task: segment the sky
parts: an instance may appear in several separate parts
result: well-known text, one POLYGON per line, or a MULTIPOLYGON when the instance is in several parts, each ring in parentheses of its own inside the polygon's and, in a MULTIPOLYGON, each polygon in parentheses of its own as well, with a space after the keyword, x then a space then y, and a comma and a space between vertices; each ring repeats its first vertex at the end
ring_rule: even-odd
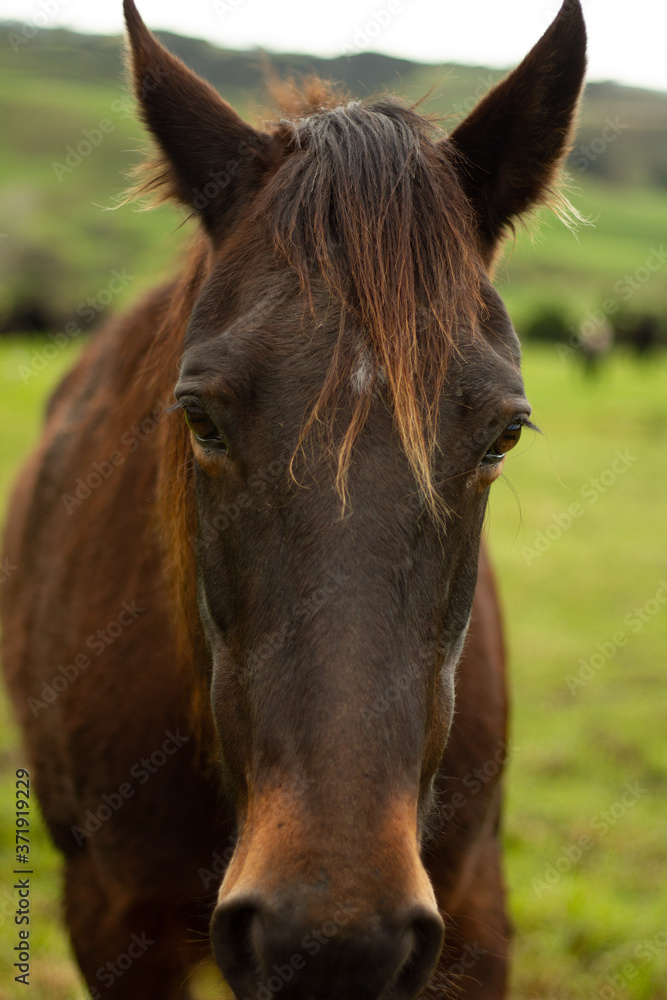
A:
MULTIPOLYGON (((140 11, 148 26, 202 38, 220 46, 245 49, 259 47, 272 51, 304 52, 328 56, 371 50, 425 62, 441 63, 455 62, 496 67, 511 67, 529 51, 557 13, 560 0, 136 0, 140 11)), ((607 79, 667 91, 667 0, 582 0, 589 33, 589 80, 607 79)), ((122 31, 121 0, 0 0, 0 19, 13 19, 36 27, 61 25, 83 32, 116 34, 122 31)))

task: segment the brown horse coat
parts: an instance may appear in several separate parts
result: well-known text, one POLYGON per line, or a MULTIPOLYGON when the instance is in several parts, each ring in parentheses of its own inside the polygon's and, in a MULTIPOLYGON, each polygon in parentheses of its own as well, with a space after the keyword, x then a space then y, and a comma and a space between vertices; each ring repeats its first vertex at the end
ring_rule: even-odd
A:
POLYGON ((21 569, 2 586, 4 671, 27 742, 33 781, 49 830, 65 861, 65 909, 77 959, 93 994, 134 998, 183 996, 188 971, 209 954, 209 921, 214 955, 239 998, 413 1000, 417 995, 497 1000, 505 996, 508 936, 498 833, 503 765, 508 755, 502 633, 492 573, 479 541, 488 489, 526 418, 516 339, 487 275, 504 230, 524 209, 549 197, 558 164, 566 153, 584 69, 585 36, 579 3, 566 0, 557 20, 527 58, 448 138, 396 101, 338 108, 312 86, 302 108, 270 132, 256 132, 153 39, 128 1, 126 7, 137 95, 161 154, 151 184, 193 207, 202 231, 180 278, 95 335, 50 402, 44 436, 14 489, 6 532, 6 557, 21 569))

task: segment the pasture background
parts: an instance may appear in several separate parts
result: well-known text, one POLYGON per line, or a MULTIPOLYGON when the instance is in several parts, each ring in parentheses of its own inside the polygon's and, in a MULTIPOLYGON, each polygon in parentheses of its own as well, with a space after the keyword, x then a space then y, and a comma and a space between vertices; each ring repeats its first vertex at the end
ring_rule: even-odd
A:
MULTIPOLYGON (((542 437, 527 432, 491 497, 486 529, 497 568, 506 615, 513 696, 512 747, 505 825, 510 903, 516 930, 512 1000, 667 1000, 667 764, 664 666, 667 634, 667 605, 654 604, 636 632, 636 609, 648 606, 666 579, 664 443, 667 435, 667 360, 661 353, 642 362, 618 351, 595 379, 586 379, 564 339, 560 344, 525 345, 525 379, 542 437), (567 684, 598 651, 597 644, 612 652, 586 683, 571 691, 567 684), (620 804, 627 783, 638 790, 630 807, 620 804), (627 456, 623 474, 612 471, 617 450, 627 456), (567 508, 579 502, 583 512, 567 526, 567 508), (591 837, 579 860, 571 845, 591 837), (611 638, 621 632, 626 643, 616 646, 611 638)), ((122 308, 169 268, 189 230, 170 209, 137 218, 129 207, 103 212, 123 183, 119 173, 141 143, 141 130, 115 101, 122 99, 117 41, 74 37, 66 32, 43 32, 12 61, 6 47, 0 60, 0 102, 5 140, 0 146, 0 312, 10 330, 26 305, 39 303, 52 333, 106 287, 114 268, 133 276, 109 311, 122 308), (106 116, 115 127, 78 166, 58 180, 52 165, 106 116)), ((584 144, 600 136, 608 116, 633 123, 585 170, 573 168, 575 205, 596 223, 573 236, 558 223, 546 219, 534 244, 521 233, 497 279, 520 332, 540 314, 556 310, 573 330, 607 299, 631 313, 663 310, 667 297, 667 266, 663 265, 626 298, 615 286, 636 274, 667 234, 667 96, 598 84, 583 109, 584 144)), ((25 763, 5 700, 0 705, 0 999, 29 995, 34 1000, 79 1000, 83 995, 58 918, 59 861, 38 821, 32 833, 32 985, 26 990, 13 984, 13 794, 15 769, 25 763)), ((37 370, 36 360, 49 340, 7 336, 0 343, 0 495, 3 501, 16 470, 38 436, 44 399, 81 347, 76 340, 37 370)), ((416 97, 436 83, 431 109, 463 108, 495 75, 481 68, 396 67, 378 57, 339 70, 416 97)), ((259 61, 212 53, 203 43, 169 39, 201 71, 236 80, 224 93, 248 114, 261 99, 253 94, 259 61)), ((325 69, 318 60, 303 60, 296 68, 325 69)))

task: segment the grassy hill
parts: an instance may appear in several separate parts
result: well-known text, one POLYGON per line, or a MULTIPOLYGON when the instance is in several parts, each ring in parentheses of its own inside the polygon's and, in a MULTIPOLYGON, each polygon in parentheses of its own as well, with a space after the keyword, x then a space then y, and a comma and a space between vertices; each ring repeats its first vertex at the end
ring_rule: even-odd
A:
MULTIPOLYGON (((4 140, 0 148, 0 328, 59 327, 105 290, 115 268, 134 276, 110 307, 117 308, 168 272, 193 227, 173 208, 138 217, 131 205, 118 208, 114 197, 124 188, 124 172, 138 160, 146 139, 134 118, 124 84, 121 38, 82 36, 60 29, 42 31, 15 52, 9 44, 0 51, 0 111, 4 140)), ((536 314, 558 311, 565 325, 578 325, 607 301, 627 313, 662 312, 667 298, 667 268, 662 265, 643 282, 644 268, 653 248, 659 248, 667 230, 667 95, 602 83, 589 85, 583 106, 581 132, 571 158, 572 201, 593 224, 581 229, 576 238, 557 221, 548 218, 534 241, 521 232, 497 278, 519 328, 527 328, 536 314)), ((279 74, 314 72, 339 81, 356 96, 392 90, 415 101, 431 90, 425 108, 454 122, 469 110, 500 74, 480 67, 419 65, 370 53, 328 60, 301 55, 274 55, 270 61, 279 74)), ((199 40, 163 35, 168 46, 213 83, 247 117, 257 120, 271 115, 263 103, 264 59, 260 52, 243 53, 219 50, 199 40)))

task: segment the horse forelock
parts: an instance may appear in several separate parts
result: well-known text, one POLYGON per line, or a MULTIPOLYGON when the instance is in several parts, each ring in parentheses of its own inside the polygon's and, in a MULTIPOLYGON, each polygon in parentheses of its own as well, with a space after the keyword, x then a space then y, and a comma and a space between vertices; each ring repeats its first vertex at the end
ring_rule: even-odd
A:
POLYGON ((290 152, 261 195, 257 211, 267 222, 276 249, 298 275, 305 299, 313 309, 315 280, 320 277, 343 309, 331 370, 304 429, 304 437, 343 388, 355 382, 351 371, 359 362, 360 334, 363 339, 364 356, 372 359, 371 377, 355 383, 366 383, 369 391, 356 393, 352 418, 338 450, 337 486, 343 497, 352 449, 368 412, 373 384, 380 378, 386 381, 400 440, 420 489, 434 512, 440 508, 432 474, 432 461, 436 446, 439 402, 443 390, 448 359, 462 329, 474 331, 480 307, 481 268, 470 207, 457 178, 447 137, 414 109, 390 98, 367 105, 354 101, 335 107, 322 107, 282 124, 290 152))

